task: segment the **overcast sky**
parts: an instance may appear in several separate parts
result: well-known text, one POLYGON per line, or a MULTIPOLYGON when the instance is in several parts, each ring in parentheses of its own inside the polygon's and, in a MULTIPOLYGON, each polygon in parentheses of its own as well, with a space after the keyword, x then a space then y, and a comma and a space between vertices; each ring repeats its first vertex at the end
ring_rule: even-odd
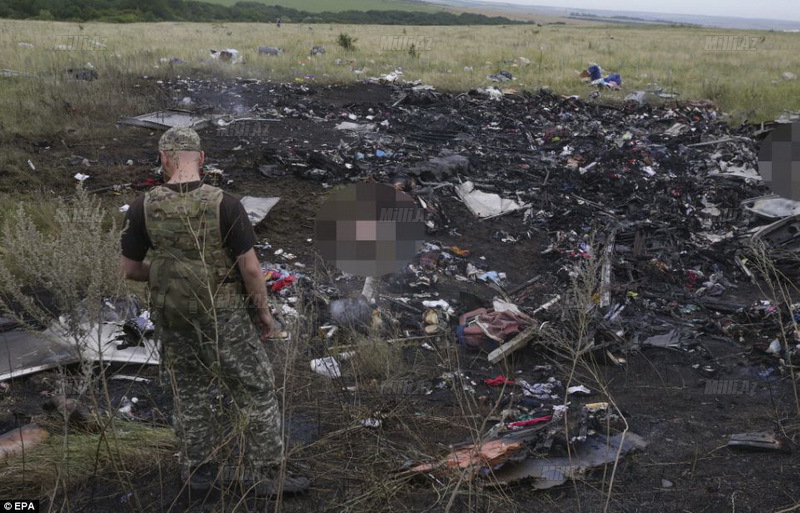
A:
POLYGON ((647 0, 494 0, 484 0, 492 3, 497 2, 531 5, 544 5, 556 7, 632 11, 719 16, 732 16, 748 18, 768 18, 800 21, 800 2, 796 0, 663 0, 659 1, 647 0))

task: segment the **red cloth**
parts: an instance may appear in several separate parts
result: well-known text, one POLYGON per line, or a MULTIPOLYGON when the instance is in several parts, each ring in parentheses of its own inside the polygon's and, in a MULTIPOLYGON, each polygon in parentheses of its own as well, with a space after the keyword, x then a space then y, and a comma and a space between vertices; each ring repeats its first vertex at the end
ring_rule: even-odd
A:
POLYGON ((296 281, 296 276, 290 275, 272 284, 271 289, 273 292, 277 292, 286 287, 290 285, 296 281))
POLYGON ((508 379, 501 375, 496 376, 498 377, 492 378, 486 378, 484 381, 485 384, 489 386, 516 385, 515 381, 508 379))
POLYGON ((509 428, 523 427, 537 424, 539 423, 548 421, 552 419, 552 415, 547 415, 549 416, 540 417, 518 421, 512 422, 508 424, 509 428))

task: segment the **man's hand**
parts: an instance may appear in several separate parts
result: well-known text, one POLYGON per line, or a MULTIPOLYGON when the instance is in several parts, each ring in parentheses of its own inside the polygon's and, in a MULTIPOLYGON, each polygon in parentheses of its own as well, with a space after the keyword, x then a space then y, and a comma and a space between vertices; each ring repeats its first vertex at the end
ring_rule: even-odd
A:
POLYGON ((245 288, 249 296, 252 303, 257 310, 258 316, 256 323, 261 332, 260 337, 261 341, 265 341, 271 336, 273 336, 274 324, 274 320, 270 311, 266 287, 264 281, 264 277, 257 257, 255 252, 252 248, 237 258, 237 263, 244 280, 245 288))
POLYGON ((269 338, 275 335, 273 332, 275 326, 274 319, 267 307, 259 310, 259 323, 261 331, 260 336, 260 340, 265 343, 269 338))

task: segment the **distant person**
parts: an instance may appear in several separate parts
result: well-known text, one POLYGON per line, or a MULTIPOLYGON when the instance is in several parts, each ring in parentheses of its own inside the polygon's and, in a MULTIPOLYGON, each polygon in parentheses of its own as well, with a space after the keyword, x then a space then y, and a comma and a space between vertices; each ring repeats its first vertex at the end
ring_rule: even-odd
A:
POLYGON ((174 426, 181 445, 181 475, 192 491, 204 491, 213 487, 218 479, 233 479, 230 474, 220 477, 219 456, 212 453, 219 442, 215 435, 214 399, 224 397, 227 401, 217 400, 216 411, 231 410, 232 439, 238 443, 243 470, 235 479, 259 495, 273 495, 281 486, 284 492, 298 492, 309 488, 308 478, 292 476, 279 480, 278 470, 283 458, 282 419, 274 387, 273 373, 264 344, 274 330, 274 321, 269 308, 262 270, 253 246, 256 241, 254 230, 241 203, 237 198, 201 181, 200 172, 204 157, 198 134, 190 128, 171 128, 159 140, 159 151, 166 184, 152 189, 132 202, 126 216, 127 228, 122 236, 121 266, 127 279, 148 282, 153 304, 152 312, 157 338, 161 345, 162 367, 174 395, 174 426), (143 261, 151 249, 150 263, 143 261))
POLYGON ((276 23, 277 27, 280 28, 281 26, 281 17, 278 17, 276 23))

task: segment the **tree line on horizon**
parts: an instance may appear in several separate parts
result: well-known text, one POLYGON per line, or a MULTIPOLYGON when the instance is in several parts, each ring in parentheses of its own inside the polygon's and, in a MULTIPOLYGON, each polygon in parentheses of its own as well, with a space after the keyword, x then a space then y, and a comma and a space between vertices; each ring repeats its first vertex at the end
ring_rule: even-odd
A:
POLYGON ((330 12, 314 13, 276 5, 268 5, 256 2, 239 2, 231 6, 227 6, 191 0, 0 0, 0 18, 86 22, 91 21, 119 23, 173 21, 202 22, 275 22, 279 17, 283 23, 324 23, 361 24, 414 25, 482 25, 527 24, 532 22, 511 20, 505 17, 491 17, 480 14, 462 13, 457 15, 449 12, 382 11, 378 10, 330 12))

